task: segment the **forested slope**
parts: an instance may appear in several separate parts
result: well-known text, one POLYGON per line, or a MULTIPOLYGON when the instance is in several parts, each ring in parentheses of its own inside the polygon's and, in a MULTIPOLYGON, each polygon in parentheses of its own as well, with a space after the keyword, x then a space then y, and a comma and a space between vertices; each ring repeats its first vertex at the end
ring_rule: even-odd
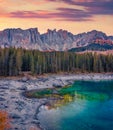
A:
POLYGON ((18 75, 22 72, 30 71, 33 74, 53 73, 64 72, 76 73, 79 72, 113 72, 113 54, 105 55, 93 53, 78 54, 73 52, 40 52, 36 50, 27 50, 19 48, 20 49, 10 48, 6 48, 4 49, 0 48, 0 75, 3 76, 14 76, 18 75))

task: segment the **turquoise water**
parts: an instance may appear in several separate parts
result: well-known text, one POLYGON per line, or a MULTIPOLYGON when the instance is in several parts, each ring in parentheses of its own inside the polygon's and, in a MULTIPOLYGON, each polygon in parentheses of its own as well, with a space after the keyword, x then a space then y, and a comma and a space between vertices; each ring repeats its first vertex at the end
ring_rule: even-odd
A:
POLYGON ((46 129, 47 130, 113 130, 113 81, 76 81, 72 86, 73 89, 74 87, 73 91, 75 91, 75 95, 74 100, 61 106, 57 108, 48 109, 43 108, 39 114, 39 119, 42 127, 46 129))

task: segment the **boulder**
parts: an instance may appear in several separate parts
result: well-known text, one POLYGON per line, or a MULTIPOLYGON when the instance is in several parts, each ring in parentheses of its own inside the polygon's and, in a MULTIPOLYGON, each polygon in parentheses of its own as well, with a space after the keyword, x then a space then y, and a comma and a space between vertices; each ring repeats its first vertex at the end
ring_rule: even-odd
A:
POLYGON ((21 118, 19 115, 12 113, 10 116, 11 119, 17 119, 21 118))
POLYGON ((63 86, 63 85, 59 83, 53 83, 53 87, 58 88, 64 87, 63 86))
POLYGON ((5 101, 5 99, 1 97, 0 96, 0 101, 5 101))
POLYGON ((26 77, 24 77, 20 80, 23 82, 27 82, 29 79, 26 77))

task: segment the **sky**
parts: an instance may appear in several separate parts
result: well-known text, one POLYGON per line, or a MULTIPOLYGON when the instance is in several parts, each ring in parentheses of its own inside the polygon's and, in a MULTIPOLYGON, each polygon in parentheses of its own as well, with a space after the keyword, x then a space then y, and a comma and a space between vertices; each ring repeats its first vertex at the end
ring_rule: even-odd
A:
POLYGON ((37 27, 40 33, 43 33, 47 31, 47 29, 58 29, 56 30, 63 29, 73 33, 74 34, 76 34, 93 30, 97 30, 102 31, 109 35, 113 35, 113 0, 0 0, 0 30, 2 30, 8 28, 20 28, 24 29, 37 27))

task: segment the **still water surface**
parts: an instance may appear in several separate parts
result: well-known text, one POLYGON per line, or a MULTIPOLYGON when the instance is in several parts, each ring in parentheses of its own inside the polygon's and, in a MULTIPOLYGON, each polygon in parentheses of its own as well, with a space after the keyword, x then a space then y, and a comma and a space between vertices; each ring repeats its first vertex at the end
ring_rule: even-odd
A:
POLYGON ((113 81, 75 81, 75 82, 70 88, 71 90, 72 88, 75 93, 74 100, 71 101, 61 106, 56 108, 46 109, 42 109, 40 113, 39 114, 39 119, 42 127, 46 129, 47 130, 113 130, 113 81))

